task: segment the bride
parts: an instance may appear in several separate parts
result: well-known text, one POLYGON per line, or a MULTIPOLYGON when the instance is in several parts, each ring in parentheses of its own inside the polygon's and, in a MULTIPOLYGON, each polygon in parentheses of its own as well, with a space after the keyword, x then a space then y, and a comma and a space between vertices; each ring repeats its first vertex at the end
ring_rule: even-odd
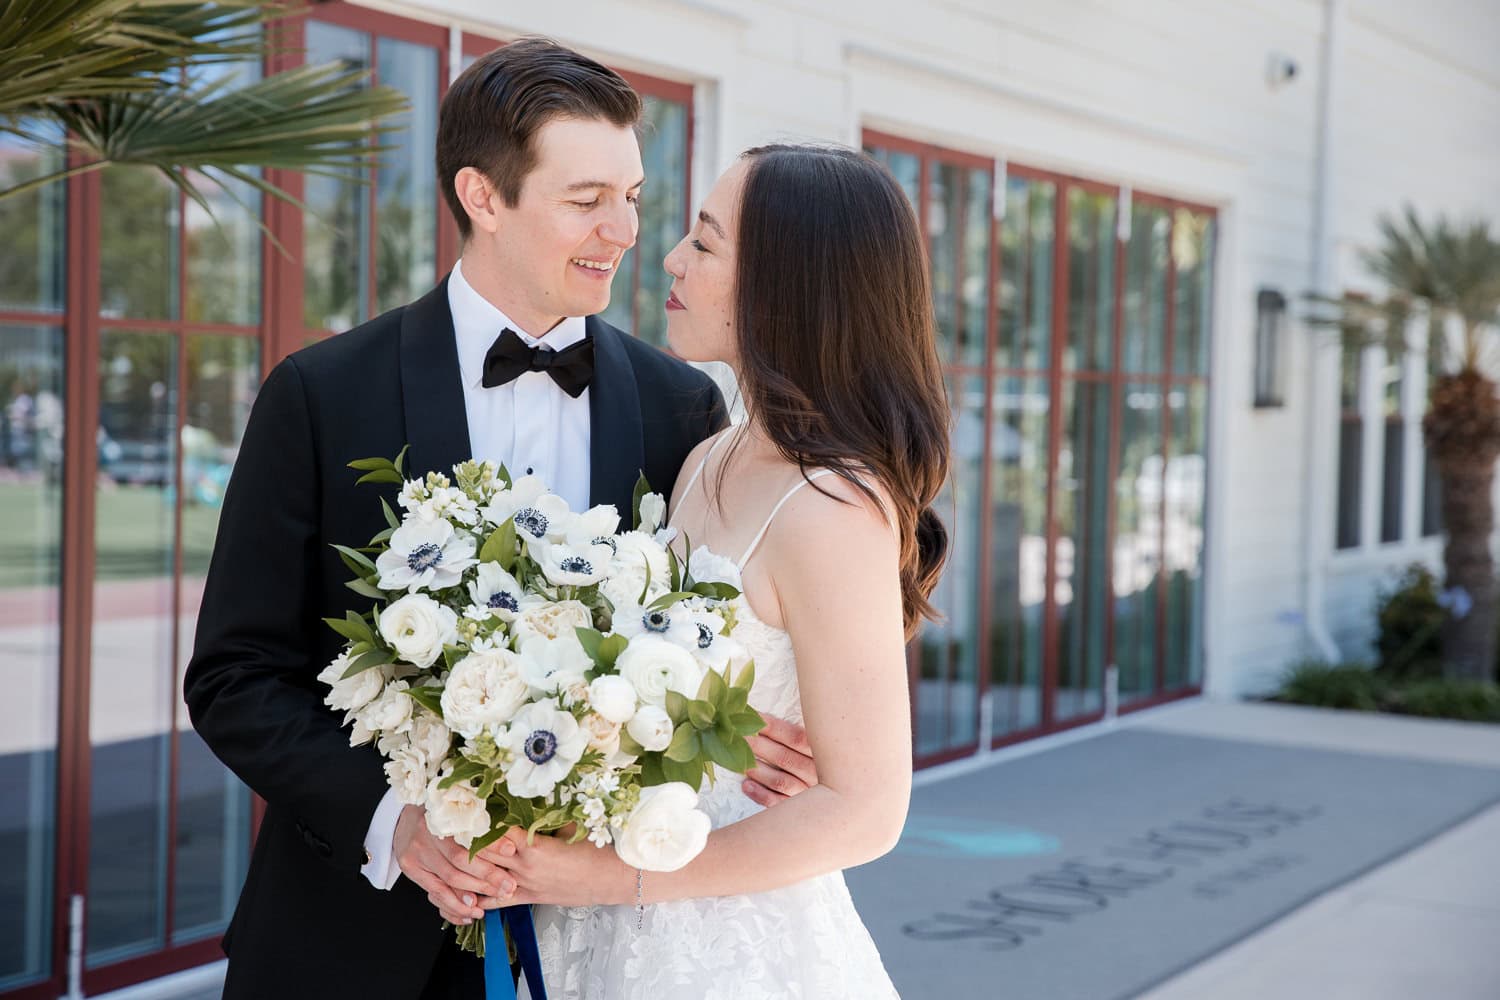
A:
POLYGON ((715 826, 702 853, 675 873, 637 872, 610 850, 514 833, 484 853, 516 876, 515 902, 545 903, 534 910, 550 1000, 891 997, 896 993, 847 893, 841 870, 877 859, 895 846, 904 822, 910 793, 911 727, 904 644, 924 615, 943 560, 947 537, 931 507, 948 471, 948 409, 935 344, 932 301, 919 225, 901 189, 881 165, 853 149, 768 145, 749 151, 718 180, 691 231, 664 262, 674 281, 667 303, 669 345, 687 361, 727 361, 737 372, 749 419, 698 445, 673 493, 671 526, 720 566, 735 554, 743 595, 735 636, 755 657, 754 708, 803 723, 818 767, 818 785, 768 810, 751 801, 731 775, 703 788, 700 804, 715 826))

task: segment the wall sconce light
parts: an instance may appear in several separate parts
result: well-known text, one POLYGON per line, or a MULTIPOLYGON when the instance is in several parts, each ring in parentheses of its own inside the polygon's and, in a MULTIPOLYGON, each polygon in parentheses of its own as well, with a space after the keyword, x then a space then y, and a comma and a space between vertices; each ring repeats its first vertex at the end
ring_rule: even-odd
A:
POLYGON ((1284 406, 1285 398, 1284 371, 1284 344, 1287 313, 1286 297, 1276 289, 1262 288, 1257 293, 1254 376, 1254 408, 1276 408, 1284 406))

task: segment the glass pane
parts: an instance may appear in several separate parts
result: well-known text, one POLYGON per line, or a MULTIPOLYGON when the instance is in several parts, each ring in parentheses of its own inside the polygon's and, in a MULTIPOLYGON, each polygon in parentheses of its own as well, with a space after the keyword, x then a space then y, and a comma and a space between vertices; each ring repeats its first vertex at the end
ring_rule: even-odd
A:
POLYGON ((1421 530, 1424 538, 1439 535, 1443 532, 1443 523, 1441 505, 1440 481, 1436 465, 1430 454, 1424 450, 1423 457, 1422 526, 1421 530))
POLYGON ((172 667, 176 460, 177 338, 170 334, 105 331, 100 348, 99 485, 96 502, 96 577, 94 587, 90 737, 92 744, 89 871, 87 963, 96 966, 161 947, 164 943, 167 792, 169 783, 171 710, 178 697, 172 667))
POLYGON ((991 199, 992 177, 990 170, 970 168, 964 171, 965 211, 960 282, 960 326, 963 364, 973 367, 983 367, 987 361, 986 326, 988 314, 992 212, 991 199))
MULTIPOLYGON (((304 322, 310 330, 343 331, 368 318, 369 224, 368 188, 352 180, 309 175, 305 180, 304 199, 310 210, 304 215, 304 322)), ((369 70, 371 63, 370 38, 363 33, 310 20, 306 24, 306 62, 312 66, 340 61, 346 69, 369 70)))
POLYGON ((1167 242, 1171 217, 1165 208, 1136 201, 1132 206, 1132 221, 1129 241, 1126 248, 1125 286, 1123 300, 1124 317, 1123 370, 1130 372, 1159 373, 1163 371, 1167 304, 1166 297, 1167 242))
POLYGON ((930 163, 927 226, 939 354, 944 364, 966 364, 968 352, 962 341, 963 331, 958 327, 959 291, 961 280, 964 194, 962 169, 948 164, 930 163))
POLYGON ((1068 193, 1069 239, 1069 265, 1068 340, 1063 363, 1066 370, 1111 371, 1113 366, 1116 224, 1117 201, 1113 195, 1088 191, 1074 187, 1068 193))
POLYGON ((1206 482, 1207 390, 1203 384, 1174 387, 1170 393, 1171 442, 1165 480, 1165 533, 1164 556, 1168 587, 1165 632, 1165 683, 1168 691, 1200 683, 1202 678, 1203 578, 1204 517, 1206 482))
POLYGON ((378 42, 379 82, 396 87, 407 96, 412 109, 391 122, 401 129, 384 138, 384 144, 395 147, 382 154, 376 174, 377 206, 376 226, 377 244, 377 312, 382 312, 418 298, 432 287, 436 279, 437 185, 434 155, 438 101, 438 54, 434 49, 383 37, 378 42))
POLYGON ((1100 710, 1102 702, 1107 575, 1110 431, 1113 411, 1111 386, 1105 382, 1068 382, 1063 389, 1064 432, 1058 455, 1057 488, 1058 541, 1054 555, 1056 579, 1054 594, 1058 610, 1059 644, 1054 716, 1059 722, 1100 710))
POLYGON ((262 195, 249 183, 228 179, 220 182, 201 176, 196 179, 213 209, 211 216, 190 199, 186 206, 187 266, 188 274, 186 311, 188 319, 197 322, 254 326, 260 322, 261 242, 257 223, 262 195))
POLYGON ((1364 352, 1358 345, 1347 344, 1342 348, 1340 385, 1341 411, 1339 435, 1336 525, 1335 547, 1340 549, 1357 547, 1360 543, 1363 446, 1363 422, 1360 406, 1360 386, 1364 352))
POLYGON ((60 547, 64 413, 64 332, 57 327, 0 325, 0 516, 10 530, 0 536, 0 646, 5 652, 6 695, 11 717, 0 740, 0 851, 7 860, 0 868, 0 991, 50 976, 56 799, 55 794, 59 663, 60 547))
POLYGON ((1123 411, 1120 420, 1120 459, 1115 485, 1115 533, 1112 574, 1114 593, 1114 661, 1119 669, 1119 689, 1122 699, 1149 695, 1155 691, 1155 675, 1164 470, 1162 456, 1162 393, 1160 385, 1136 384, 1126 386, 1123 411))
POLYGON ((1402 358, 1387 361, 1382 373, 1384 422, 1384 444, 1382 462, 1381 535, 1383 544, 1401 540, 1403 515, 1405 422, 1402 413, 1402 400, 1404 389, 1402 358))
POLYGON ((1180 374, 1207 376, 1212 310, 1212 288, 1215 216, 1179 209, 1175 212, 1172 232, 1173 264, 1175 268, 1174 337, 1173 370, 1180 374))
POLYGON ((999 334, 996 362, 998 366, 1016 369, 1045 370, 1050 367, 1055 229, 1056 185, 1012 177, 1007 180, 1007 208, 1001 228, 1002 252, 999 300, 999 334))
POLYGON ((112 167, 104 170, 101 183, 100 314, 108 318, 177 319, 179 258, 178 247, 179 195, 176 188, 152 167, 112 167))
MULTIPOLYGON (((35 191, 0 199, 0 232, 5 233, 5 252, 0 255, 0 310, 23 311, 62 311, 64 295, 65 227, 65 182, 55 182, 35 191)), ((65 166, 62 145, 35 146, 9 134, 0 134, 0 191, 57 171, 65 166)))
POLYGON ((891 151, 877 146, 866 146, 866 152, 886 166, 903 189, 914 208, 919 205, 920 171, 920 160, 918 156, 911 153, 891 151))
POLYGON ((1043 378, 1008 378, 996 381, 989 471, 991 487, 990 533, 992 623, 990 638, 990 689, 993 732, 997 736, 1038 725, 1041 720, 1041 693, 1043 676, 1046 557, 1046 510, 1049 462, 1049 383, 1043 378))
POLYGON ((193 335, 187 341, 186 420, 181 434, 183 498, 182 521, 183 572, 178 623, 178 676, 174 687, 179 697, 177 711, 178 761, 173 944, 222 932, 233 911, 248 860, 249 792, 214 756, 190 724, 185 705, 180 701, 182 674, 188 662, 211 548, 218 526, 219 506, 261 376, 258 343, 252 338, 193 335))
POLYGON ((977 378, 950 378, 948 388, 954 415, 951 477, 934 505, 949 530, 949 558, 942 577, 931 598, 944 620, 925 624, 919 638, 920 678, 916 698, 918 754, 930 754, 973 743, 977 734, 979 563, 981 536, 982 463, 984 444, 984 382, 977 378))

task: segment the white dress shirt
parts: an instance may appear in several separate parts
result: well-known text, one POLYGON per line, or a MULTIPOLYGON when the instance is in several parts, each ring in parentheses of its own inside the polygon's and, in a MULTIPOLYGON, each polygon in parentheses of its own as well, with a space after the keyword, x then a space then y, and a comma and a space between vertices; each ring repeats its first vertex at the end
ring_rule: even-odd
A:
MULTIPOLYGON (((567 317, 551 330, 535 335, 513 322, 464 280, 461 259, 450 274, 447 293, 453 319, 472 458, 503 463, 514 478, 536 474, 576 512, 588 508, 591 488, 589 389, 575 398, 562 391, 547 372, 526 372, 507 384, 490 388, 482 386, 484 359, 491 345, 508 326, 530 346, 541 344, 559 351, 585 338, 585 320, 581 317, 567 317)), ((360 870, 376 888, 390 889, 402 873, 393 852, 394 829, 403 805, 389 788, 373 815, 364 844, 369 860, 360 870)))

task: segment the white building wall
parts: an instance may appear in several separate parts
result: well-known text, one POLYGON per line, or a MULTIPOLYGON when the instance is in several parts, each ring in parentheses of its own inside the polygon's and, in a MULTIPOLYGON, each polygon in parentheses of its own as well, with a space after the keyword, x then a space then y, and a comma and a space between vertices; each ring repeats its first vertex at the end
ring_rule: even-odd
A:
MULTIPOLYGON (((1210 431, 1208 689, 1219 696, 1264 690, 1288 661, 1318 648, 1309 638, 1309 605, 1347 654, 1367 650, 1373 589, 1393 566, 1439 554, 1432 540, 1333 555, 1336 371, 1326 350, 1316 378, 1308 334, 1294 323, 1286 408, 1257 411, 1250 405, 1255 292, 1264 285, 1283 291, 1296 317, 1314 280, 1325 0, 1132 0, 1131 4, 1078 0, 571 0, 567 3, 426 0, 369 6, 501 37, 543 33, 614 64, 697 86, 694 200, 741 148, 781 138, 857 142, 866 126, 954 148, 1210 204, 1221 210, 1210 431), (1272 88, 1266 70, 1273 55, 1296 62, 1296 78, 1272 88)), ((1338 0, 1330 140, 1328 276, 1335 285, 1361 285, 1355 249, 1372 241, 1377 214, 1411 200, 1422 212, 1479 213, 1500 220, 1500 5, 1462 0, 1338 0)), ((1378 481, 1367 483, 1366 503, 1378 503, 1378 481)))

